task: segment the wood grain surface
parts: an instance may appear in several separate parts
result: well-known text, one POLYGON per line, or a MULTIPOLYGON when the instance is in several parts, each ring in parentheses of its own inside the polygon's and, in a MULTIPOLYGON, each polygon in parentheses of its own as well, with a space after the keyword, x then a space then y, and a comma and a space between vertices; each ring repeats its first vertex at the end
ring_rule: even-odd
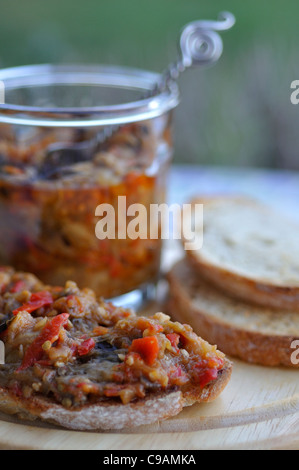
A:
POLYGON ((231 381, 221 396, 214 403, 194 405, 186 409, 176 417, 151 426, 137 428, 130 432, 114 433, 80 432, 64 430, 60 428, 39 423, 20 422, 11 417, 0 415, 0 447, 16 449, 140 449, 227 449, 250 448, 254 449, 299 448, 299 390, 298 371, 280 368, 266 368, 247 364, 234 360, 234 370, 231 381))

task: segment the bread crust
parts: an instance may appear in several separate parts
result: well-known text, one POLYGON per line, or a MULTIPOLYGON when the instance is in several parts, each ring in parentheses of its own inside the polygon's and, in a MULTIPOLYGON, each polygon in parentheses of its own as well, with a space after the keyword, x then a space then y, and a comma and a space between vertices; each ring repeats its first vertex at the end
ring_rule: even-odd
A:
MULTIPOLYGON (((186 254, 196 270, 206 279, 224 292, 239 299, 258 305, 279 309, 299 311, 299 286, 287 286, 269 282, 268 280, 248 277, 229 270, 219 265, 215 265, 208 261, 203 255, 201 251, 186 250, 186 254)), ((243 202, 247 205, 251 203, 253 207, 258 203, 250 198, 230 196, 222 196, 221 200, 243 202)), ((202 204, 207 205, 220 199, 220 196, 195 198, 190 203, 192 204, 202 204)), ((183 239, 184 242, 188 241, 183 239)))
POLYGON ((277 309, 291 310, 295 310, 299 312, 299 288, 273 285, 262 282, 253 280, 229 271, 221 267, 212 265, 206 262, 199 254, 195 255, 192 251, 186 251, 190 261, 202 276, 226 293, 237 298, 254 304, 277 309))
MULTIPOLYGON (((199 308, 192 300, 192 296, 184 283, 177 277, 176 272, 179 268, 181 263, 188 262, 184 260, 177 263, 167 275, 170 287, 168 309, 176 320, 181 322, 190 324, 198 335, 202 336, 209 342, 214 344, 226 354, 239 358, 247 362, 268 366, 283 366, 299 368, 299 364, 293 364, 291 360, 292 351, 291 346, 293 341, 299 340, 299 336, 287 335, 273 335, 248 329, 237 327, 225 321, 221 321, 209 312, 199 308)), ((246 314, 251 311, 249 304, 246 314)))
POLYGON ((220 371, 217 379, 202 389, 195 387, 191 388, 184 394, 180 391, 176 391, 165 393, 154 394, 143 399, 125 405, 110 401, 99 404, 86 405, 78 409, 67 409, 42 396, 37 396, 30 398, 19 397, 4 388, 0 388, 0 411, 8 414, 17 415, 19 419, 32 420, 38 419, 73 430, 98 431, 129 429, 167 419, 178 414, 185 406, 189 406, 196 402, 208 402, 216 399, 226 386, 230 379, 232 371, 232 363, 226 358, 224 368, 220 371))

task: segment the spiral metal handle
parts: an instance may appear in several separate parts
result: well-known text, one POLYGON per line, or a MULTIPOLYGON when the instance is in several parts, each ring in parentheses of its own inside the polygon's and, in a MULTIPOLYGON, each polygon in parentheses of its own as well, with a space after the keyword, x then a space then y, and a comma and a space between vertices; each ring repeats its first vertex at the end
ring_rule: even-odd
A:
POLYGON ((221 37, 216 31, 224 31, 229 29, 234 25, 235 21, 234 15, 228 12, 221 12, 217 21, 203 20, 191 22, 183 28, 180 38, 180 58, 174 63, 170 65, 162 75, 162 79, 159 85, 156 87, 155 92, 162 91, 170 86, 172 82, 177 80, 179 75, 187 68, 202 65, 209 65, 218 61, 223 51, 223 45, 221 37))

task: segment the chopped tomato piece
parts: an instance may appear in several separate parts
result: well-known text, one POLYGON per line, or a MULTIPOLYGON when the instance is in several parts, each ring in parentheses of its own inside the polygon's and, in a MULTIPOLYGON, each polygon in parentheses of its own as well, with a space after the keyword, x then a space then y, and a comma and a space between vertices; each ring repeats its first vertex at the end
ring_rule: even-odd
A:
POLYGON ((77 351, 78 355, 81 356, 88 354, 95 346, 95 342, 92 338, 88 338, 90 339, 85 340, 82 344, 78 346, 77 351))
POLYGON ((224 362, 222 358, 214 356, 210 357, 208 357, 198 362, 197 363, 195 367, 198 368, 202 369, 211 368, 209 369, 215 368, 219 370, 220 369, 223 367, 224 362))
POLYGON ((178 350, 178 345, 180 341, 180 336, 178 334, 174 333, 171 333, 166 335, 167 338, 170 342, 172 346, 175 350, 178 350))
POLYGON ((223 366, 223 362, 222 358, 219 358, 215 356, 205 359, 204 359, 197 363, 194 368, 195 374, 195 380, 199 383, 201 387, 203 387, 212 381, 217 379, 218 372, 223 366))
POLYGON ((148 365, 153 365, 156 360, 158 356, 159 350, 159 345, 158 340, 156 336, 149 336, 137 339, 133 340, 133 341, 129 350, 130 351, 138 353, 142 358, 148 365))
POLYGON ((30 313, 42 307, 52 304, 54 300, 53 299, 52 295, 47 291, 43 291, 35 293, 32 294, 29 302, 14 310, 12 314, 16 315, 21 311, 26 311, 30 313))
POLYGON ((169 376, 171 383, 171 384, 178 385, 182 385, 188 382, 189 379, 187 374, 183 371, 181 366, 177 366, 170 369, 169 376))
POLYGON ((21 366, 16 370, 19 371, 24 370, 32 366, 36 362, 43 358, 44 351, 42 347, 45 342, 50 341, 52 345, 58 339, 61 328, 67 325, 69 314, 63 313, 52 318, 45 326, 39 335, 27 349, 24 356, 21 366))
POLYGON ((216 380, 218 375, 218 370, 216 369, 206 369, 199 373, 198 377, 198 381, 200 385, 202 388, 212 381, 216 380))

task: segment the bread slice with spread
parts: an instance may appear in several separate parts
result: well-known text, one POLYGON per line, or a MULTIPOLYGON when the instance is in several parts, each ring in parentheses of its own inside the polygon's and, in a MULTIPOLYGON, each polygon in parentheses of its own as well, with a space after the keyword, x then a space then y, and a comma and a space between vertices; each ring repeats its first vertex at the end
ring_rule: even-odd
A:
MULTIPOLYGON (((199 250, 191 250, 185 252, 199 273, 216 286, 231 295, 248 302, 284 310, 289 309, 299 311, 299 225, 274 209, 260 202, 246 197, 223 196, 199 197, 193 200, 191 204, 203 204, 204 208, 203 226, 197 224, 198 230, 203 230, 203 247, 199 250)), ((190 220, 184 219, 184 223, 190 225, 190 220)))
POLYGON ((248 362, 269 366, 277 366, 282 365, 297 368, 299 367, 298 360, 293 359, 294 353, 293 345, 299 341, 299 313, 286 310, 279 310, 250 304, 227 295, 205 280, 188 260, 185 258, 174 265, 168 274, 170 288, 169 301, 170 309, 174 318, 181 322, 185 322, 192 325, 196 333, 206 338, 209 342, 217 344, 220 349, 230 356, 234 356, 248 362))
POLYGON ((83 430, 106 430, 130 428, 168 418, 180 412, 182 408, 196 402, 211 401, 219 395, 230 379, 232 364, 222 353, 194 333, 191 327, 171 321, 170 317, 162 313, 157 313, 151 317, 139 317, 131 311, 113 305, 95 297, 94 292, 88 289, 79 290, 75 283, 69 281, 64 288, 45 286, 34 275, 17 272, 10 268, 0 268, 0 338, 5 344, 5 364, 0 366, 0 410, 27 419, 40 419, 72 429, 83 430))

